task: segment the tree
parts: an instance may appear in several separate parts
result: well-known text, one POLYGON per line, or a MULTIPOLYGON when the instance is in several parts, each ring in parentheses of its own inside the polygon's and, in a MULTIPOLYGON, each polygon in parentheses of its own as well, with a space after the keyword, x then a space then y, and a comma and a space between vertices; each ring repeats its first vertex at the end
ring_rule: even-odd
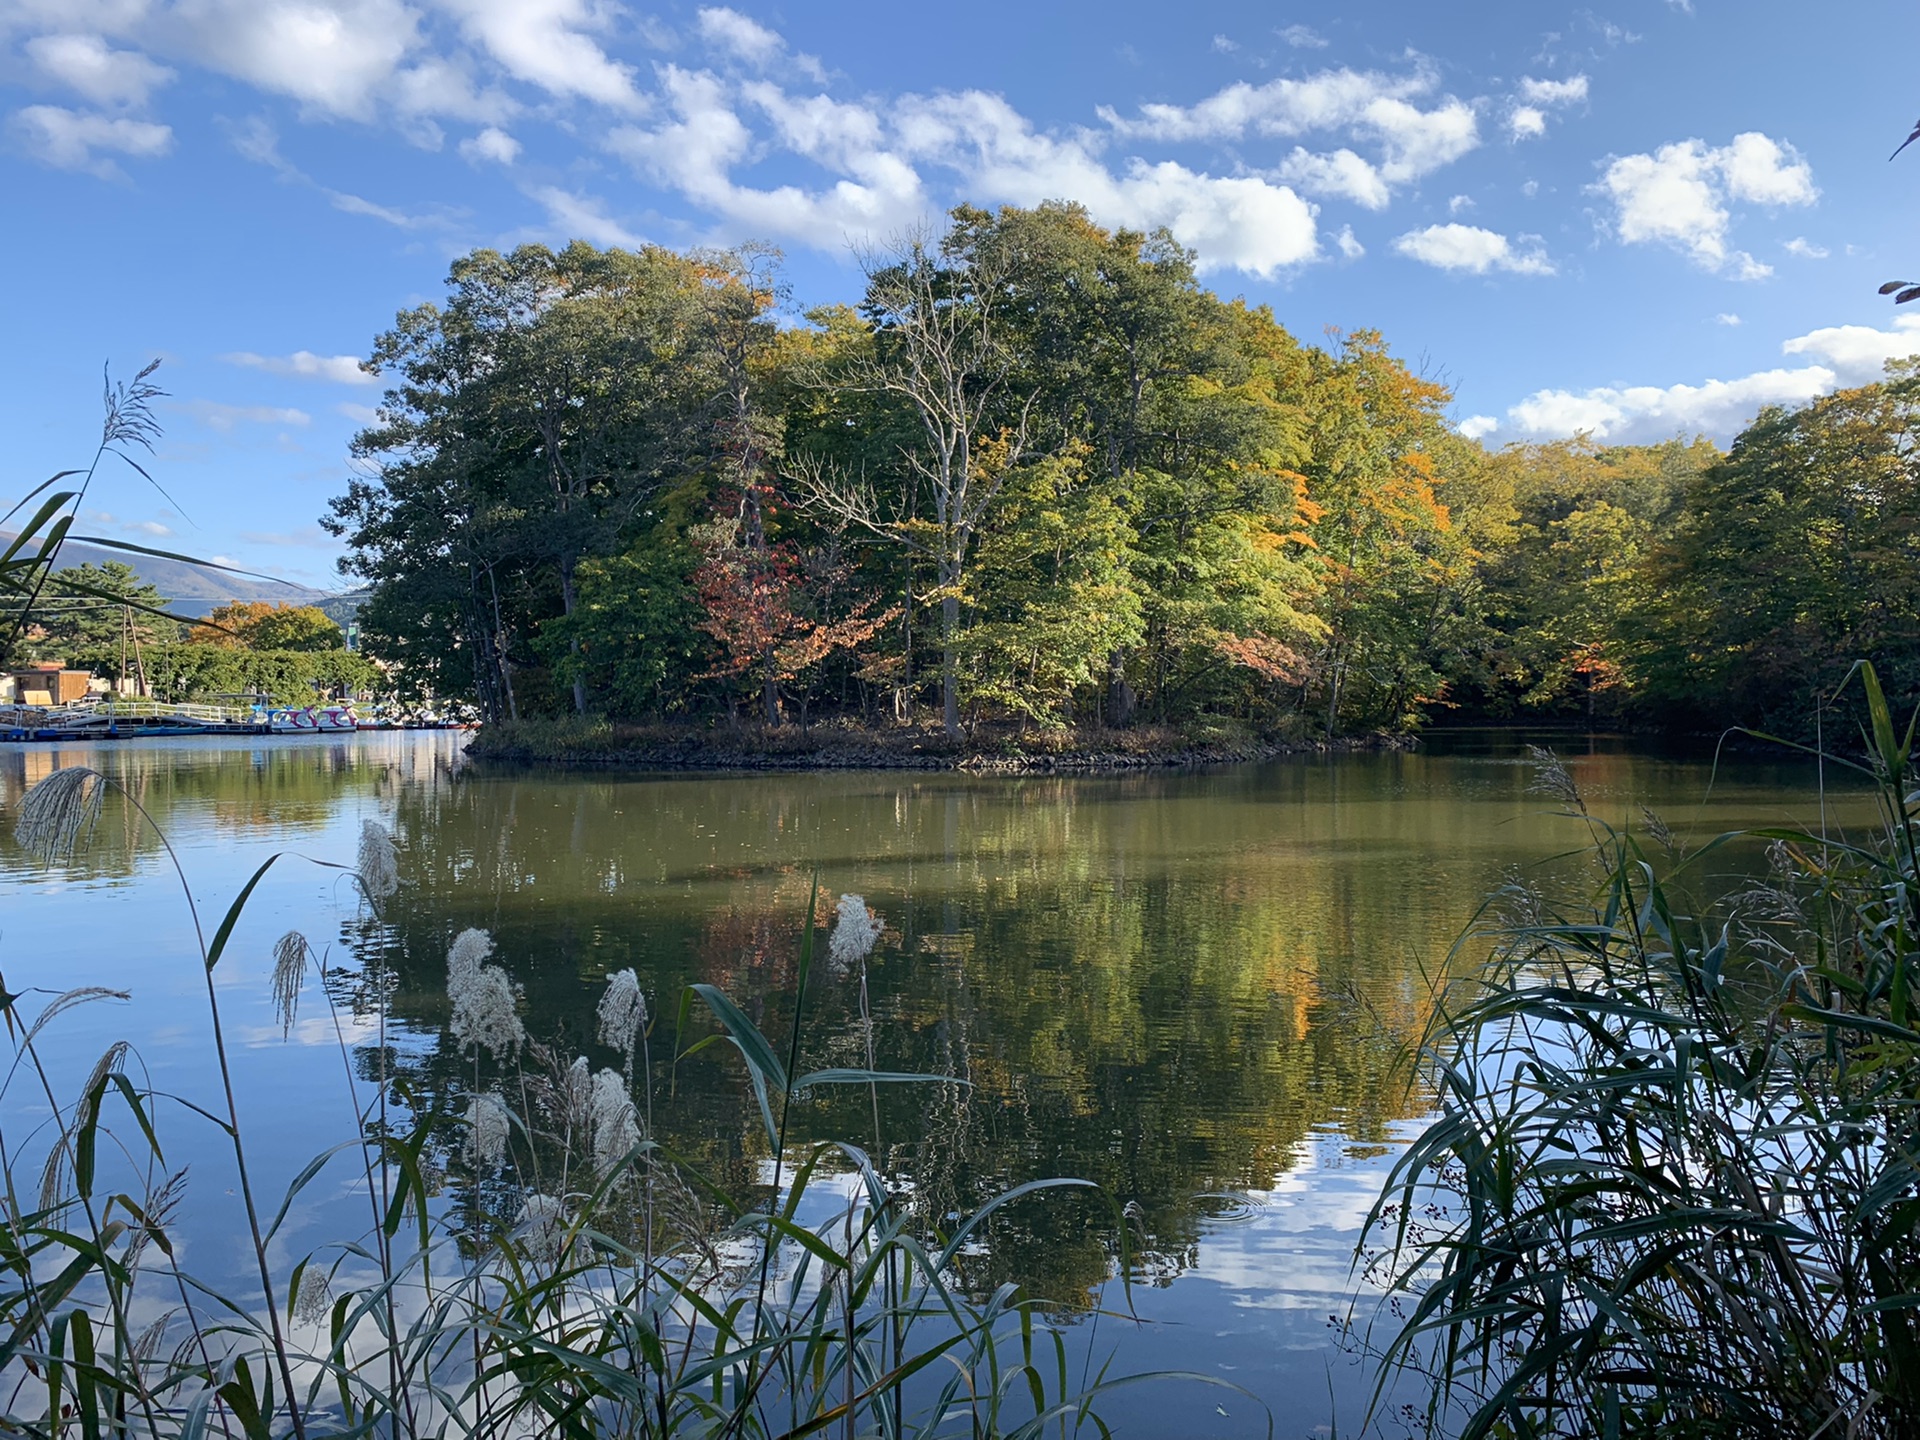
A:
POLYGON ((287 602, 237 601, 213 608, 205 622, 193 626, 187 638, 192 643, 261 651, 318 652, 345 648, 345 637, 338 624, 317 606, 294 606, 287 602))
POLYGON ((961 593, 972 545, 1008 471, 1024 455, 1031 395, 1016 391, 1017 359, 1002 309, 1010 256, 983 228, 984 213, 962 206, 939 241, 914 238, 896 254, 870 263, 861 311, 875 331, 875 348, 842 371, 843 384, 900 402, 918 424, 917 444, 902 449, 899 459, 917 484, 908 488, 908 506, 888 514, 878 507, 870 490, 818 470, 800 472, 816 505, 893 543, 906 545, 931 560, 939 603, 943 727, 950 738, 960 737, 960 661, 961 593), (983 446, 998 440, 998 467, 987 471, 978 463, 983 446), (923 484, 931 515, 924 520, 912 505, 913 491, 923 484))
MULTIPOLYGON (((447 302, 405 311, 376 343, 369 365, 393 378, 377 422, 355 438, 354 453, 375 468, 335 501, 323 523, 349 542, 348 570, 373 584, 361 621, 369 652, 409 664, 443 690, 474 689, 490 719, 520 714, 515 666, 538 664, 541 625, 572 614, 578 603, 577 567, 586 556, 608 553, 659 486, 710 451, 717 384, 706 294, 711 265, 655 247, 602 251, 578 242, 557 253, 541 246, 477 251, 453 263, 447 302)), ((573 709, 587 707, 583 667, 567 666, 573 709)))
POLYGON ((44 632, 40 647, 50 652, 82 648, 95 649, 138 636, 143 643, 154 643, 177 634, 178 626, 133 608, 163 609, 169 602, 156 587, 142 580, 130 564, 111 560, 97 566, 90 562, 54 571, 31 612, 31 622, 44 632))
POLYGON ((1090 482, 1082 467, 1083 450, 1022 465, 1007 477, 999 510, 981 533, 962 601, 967 621, 959 650, 974 701, 996 704, 1021 717, 1054 727, 1070 721, 1075 694, 1098 691, 1113 653, 1141 641, 1143 630, 1140 596, 1129 564, 1133 533, 1110 490, 1090 482))
POLYGON ((1859 658, 1872 658, 1889 693, 1910 706, 1920 699, 1920 431, 1920 366, 1895 361, 1886 382, 1837 392, 1796 409, 1768 408, 1738 437, 1727 457, 1702 471, 1689 487, 1671 538, 1650 555, 1646 582, 1660 604, 1639 616, 1634 654, 1645 703, 1660 707, 1670 720, 1699 719, 1795 731, 1819 710, 1859 658))

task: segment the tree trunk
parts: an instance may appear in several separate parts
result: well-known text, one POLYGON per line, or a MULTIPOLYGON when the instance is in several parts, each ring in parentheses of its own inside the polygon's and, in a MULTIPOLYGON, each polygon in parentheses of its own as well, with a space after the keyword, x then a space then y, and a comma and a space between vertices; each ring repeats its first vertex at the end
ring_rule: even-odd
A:
MULTIPOLYGON (((568 555, 562 555, 559 568, 564 615, 571 616, 575 608, 576 594, 574 585, 575 557, 568 555)), ((574 658, 574 675, 571 687, 576 713, 584 716, 587 710, 586 691, 583 672, 579 663, 580 649, 578 638, 570 640, 570 652, 574 658)))
POLYGON ((958 577, 943 568, 942 581, 943 594, 942 607, 943 649, 942 656, 943 726, 947 738, 958 740, 961 736, 959 717, 959 688, 957 668, 957 635, 959 619, 958 596, 954 589, 958 577))
POLYGON ((1132 722, 1137 702, 1136 694, 1126 679, 1125 658, 1123 652, 1114 649, 1109 656, 1109 678, 1107 712, 1108 723, 1117 728, 1124 728, 1132 722))

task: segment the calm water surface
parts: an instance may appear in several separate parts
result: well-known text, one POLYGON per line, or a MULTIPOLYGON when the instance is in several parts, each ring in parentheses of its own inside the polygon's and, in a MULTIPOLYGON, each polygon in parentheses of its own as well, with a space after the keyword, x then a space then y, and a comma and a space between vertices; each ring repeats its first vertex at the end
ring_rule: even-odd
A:
MULTIPOLYGON (((258 889, 217 975, 230 1034, 239 1035, 243 1114, 273 1195, 310 1155, 352 1133, 341 1034, 363 1074, 375 1068, 374 974, 392 993, 391 1062, 417 1094, 454 1108, 464 1068, 444 1036, 445 946, 463 927, 486 927, 526 997, 530 1033, 592 1054, 593 1010, 607 972, 632 965, 664 1015, 654 1044, 669 1044, 677 993, 690 980, 720 984, 773 1036, 789 1033, 798 941, 814 873, 825 896, 860 892, 887 925, 870 972, 880 1068, 956 1075, 968 1085, 896 1087, 884 1095, 877 1141, 866 1095, 817 1097, 804 1111, 811 1135, 855 1140, 942 1210, 964 1211, 1016 1182, 1059 1174, 1093 1179, 1141 1213, 1134 1295, 1142 1326, 1085 1319, 1077 1329, 1120 1368, 1187 1368, 1222 1375, 1266 1400, 1282 1436, 1355 1429, 1366 1373, 1331 1342, 1327 1317, 1347 1308, 1353 1243, 1387 1165, 1426 1108, 1394 1066, 1428 1016, 1433 980, 1483 893, 1519 872, 1571 878, 1582 833, 1527 789, 1533 773, 1509 737, 1438 739, 1425 753, 1304 759, 1202 774, 1066 779, 880 775, 624 778, 493 773, 464 766, 452 734, 0 749, 0 808, 54 767, 84 762, 120 776, 166 830, 210 927, 261 861, 288 852, 258 889), (306 860, 350 862, 362 818, 382 818, 401 838, 404 886, 384 924, 365 914, 339 873, 306 860), (311 990, 285 1039, 266 996, 273 940, 292 927, 326 950, 333 1006, 311 990)), ((58 1035, 70 1087, 112 1039, 131 1038, 154 1085, 211 1104, 204 995, 179 882, 153 837, 114 802, 90 853, 48 872, 0 836, 0 969, 8 988, 115 985, 133 1000, 70 1012, 58 1035)), ((1798 766, 1665 760, 1583 740, 1561 749, 1598 815, 1624 822, 1649 805, 1684 837, 1815 817, 1813 772, 1798 766)), ((1114 1239, 1094 1205, 1039 1198, 1008 1211, 964 1276, 979 1291, 1012 1277, 1072 1311, 1119 1307, 1114 1239)), ((657 1114, 661 1134, 742 1193, 766 1174, 742 1075, 716 1046, 689 1062, 657 1114)), ((183 1236, 188 1267, 238 1287, 248 1264, 226 1167, 206 1128, 179 1111, 165 1120, 170 1160, 193 1165, 183 1236)), ((1134 1436, 1264 1434, 1259 1408, 1218 1392, 1168 1386, 1128 1392, 1118 1432, 1134 1436)), ((279 1245, 280 1270, 364 1222, 346 1176, 305 1199, 279 1245)), ((804 1049, 812 1063, 862 1064, 854 988, 842 981, 809 996, 804 1049)), ((17 1093, 0 1116, 13 1136, 45 1117, 17 1093)), ((1829 820, 1864 821, 1859 800, 1829 794, 1829 820)))

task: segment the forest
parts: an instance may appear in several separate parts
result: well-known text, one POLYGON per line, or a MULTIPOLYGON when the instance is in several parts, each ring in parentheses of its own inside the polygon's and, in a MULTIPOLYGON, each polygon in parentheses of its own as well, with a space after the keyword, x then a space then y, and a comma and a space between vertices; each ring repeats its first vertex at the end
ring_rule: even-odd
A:
POLYGON ((861 303, 799 309, 772 250, 479 249, 453 263, 445 301, 402 311, 365 364, 388 384, 377 421, 354 438, 357 473, 324 520, 371 594, 358 619, 365 649, 414 692, 473 697, 493 722, 573 715, 649 724, 921 726, 947 735, 1129 727, 1293 737, 1403 731, 1426 724, 1530 719, 1672 729, 1801 728, 1859 657, 1870 657, 1898 700, 1920 699, 1914 368, 1793 410, 1764 410, 1726 451, 1699 436, 1611 447, 1587 438, 1490 450, 1452 428, 1448 385, 1400 360, 1373 329, 1297 338, 1270 309, 1211 293, 1171 236, 1100 228, 1075 204, 952 211, 945 228, 864 258, 861 303))

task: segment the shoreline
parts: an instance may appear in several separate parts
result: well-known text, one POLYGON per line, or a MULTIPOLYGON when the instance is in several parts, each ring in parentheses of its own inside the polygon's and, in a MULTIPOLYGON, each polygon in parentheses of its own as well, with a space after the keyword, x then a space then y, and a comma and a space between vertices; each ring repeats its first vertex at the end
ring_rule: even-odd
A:
POLYGON ((483 764, 532 769, 673 773, 891 771, 993 775, 1114 774, 1191 769, 1253 763, 1297 755, 1407 751, 1419 748, 1418 736, 1379 733, 1322 740, 1274 740, 1204 743, 1115 731, 1101 737, 1107 744, 1072 744, 1055 751, 952 743, 937 733, 790 735, 780 731, 757 736, 702 733, 640 739, 626 744, 617 736, 552 733, 533 736, 492 735, 483 727, 463 749, 469 760, 483 764))

